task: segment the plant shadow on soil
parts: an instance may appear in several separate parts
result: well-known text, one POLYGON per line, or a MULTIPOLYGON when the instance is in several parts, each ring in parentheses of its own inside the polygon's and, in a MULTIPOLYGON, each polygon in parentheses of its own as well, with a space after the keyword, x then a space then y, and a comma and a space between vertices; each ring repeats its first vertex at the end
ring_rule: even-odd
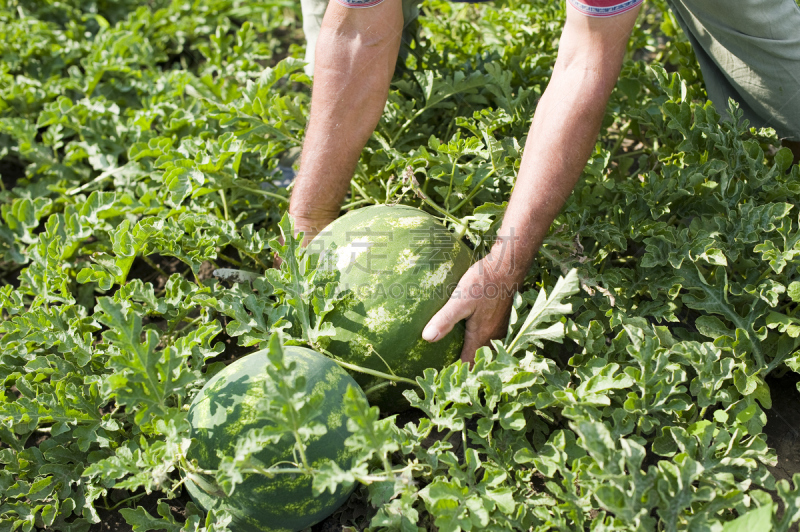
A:
MULTIPOLYGON (((768 377, 766 381, 771 391, 772 409, 766 410, 767 422, 764 432, 767 436, 767 444, 776 451, 778 464, 768 468, 777 481, 787 480, 791 483, 792 476, 800 473, 800 392, 797 387, 800 382, 800 374, 789 372, 781 378, 768 377)), ((800 524, 796 524, 790 528, 790 532, 800 532, 800 524)), ((777 494, 773 494, 773 498, 778 502, 777 494)), ((782 513, 781 507, 778 513, 782 513)))
POLYGON ((772 408, 766 411, 768 422, 764 430, 768 437, 767 441, 768 445, 776 450, 778 458, 778 465, 769 469, 777 480, 785 479, 790 480, 793 474, 800 473, 800 392, 797 388, 797 384, 800 380, 800 375, 791 372, 779 379, 767 378, 767 382, 770 388, 773 402, 772 408))
POLYGON ((2 190, 12 190, 16 185, 17 181, 25 176, 25 166, 17 159, 11 159, 10 157, 0 158, 0 180, 2 183, 2 190))

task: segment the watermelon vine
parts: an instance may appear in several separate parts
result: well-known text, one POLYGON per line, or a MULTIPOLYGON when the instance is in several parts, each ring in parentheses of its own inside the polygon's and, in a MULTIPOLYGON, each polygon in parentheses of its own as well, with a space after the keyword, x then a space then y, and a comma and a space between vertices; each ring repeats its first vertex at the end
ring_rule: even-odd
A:
MULTIPOLYGON (((800 404, 800 273, 800 170, 773 131, 726 119, 709 103, 695 58, 663 1, 653 0, 642 13, 592 157, 514 300, 507 336, 478 351, 473 367, 457 361, 414 378, 336 360, 341 366, 376 377, 366 392, 400 389, 409 411, 394 414, 370 404, 353 385, 342 394, 344 462, 315 463, 306 451, 311 436, 329 430, 284 354, 303 348, 329 352, 335 312, 353 301, 334 274, 312 268, 284 216, 308 117, 311 81, 302 71, 303 40, 298 4, 279 0, 9 1, 0 6, 0 392, 0 531, 236 531, 230 508, 201 509, 187 494, 190 482, 219 497, 244 493, 244 479, 294 474, 312 486, 312 501, 353 490, 346 503, 313 530, 637 530, 760 530, 791 531, 800 523, 800 472, 784 453, 798 453, 799 437, 777 450, 780 421, 770 414, 785 404, 800 404), (269 387, 282 390, 264 410, 280 431, 244 431, 210 466, 194 457, 190 406, 206 384, 261 348, 270 353, 269 387), (289 444, 291 457, 274 465, 257 463, 258 449, 275 440, 289 444), (281 426, 281 411, 299 415, 281 426), (276 251, 284 265, 271 268, 276 251)), ((397 70, 382 118, 361 156, 344 210, 402 204, 428 213, 481 257, 492 244, 512 188, 533 112, 552 72, 565 10, 561 3, 506 0, 479 6, 429 0, 420 19, 420 39, 397 70)))

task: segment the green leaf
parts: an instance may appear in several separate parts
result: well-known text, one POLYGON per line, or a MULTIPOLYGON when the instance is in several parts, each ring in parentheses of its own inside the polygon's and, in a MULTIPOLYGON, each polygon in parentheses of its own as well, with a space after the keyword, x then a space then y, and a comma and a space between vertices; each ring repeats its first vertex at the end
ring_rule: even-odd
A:
POLYGON ((773 507, 772 503, 753 510, 749 511, 738 518, 725 524, 723 528, 723 532, 771 532, 773 528, 772 523, 773 507))
POLYGON ((718 338, 721 336, 731 336, 734 334, 718 317, 705 315, 697 318, 695 322, 695 326, 701 335, 714 339, 718 338))
POLYGON ((777 530, 787 530, 794 524, 800 523, 800 473, 794 473, 792 480, 794 486, 793 490, 788 480, 784 480, 777 482, 777 491, 779 496, 785 505, 783 516, 777 526, 777 530))
POLYGON ((796 281, 790 284, 787 291, 789 295, 794 302, 800 302, 800 282, 796 281))
POLYGON ((133 532, 144 532, 158 530, 163 530, 169 532, 180 532, 181 526, 175 522, 171 515, 169 506, 166 502, 160 501, 157 508, 158 513, 162 518, 154 517, 142 507, 134 509, 125 508, 120 509, 120 513, 128 524, 131 525, 133 532))
POLYGON ((532 345, 543 347, 542 340, 561 341, 565 333, 564 323, 556 323, 542 329, 541 326, 572 311, 572 306, 561 301, 575 294, 580 290, 579 278, 576 270, 571 270, 566 277, 560 277, 549 297, 544 290, 540 291, 532 307, 521 326, 515 330, 510 325, 506 341, 506 349, 511 355, 532 345))
POLYGON ((159 349, 160 337, 153 329, 143 330, 141 317, 132 313, 130 308, 109 298, 101 298, 98 302, 97 319, 108 328, 102 335, 109 344, 109 364, 115 371, 105 377, 104 388, 107 397, 114 398, 120 405, 127 405, 136 412, 134 419, 137 424, 147 425, 156 417, 166 417, 185 395, 187 388, 198 378, 197 374, 188 368, 186 362, 191 353, 190 344, 181 349, 175 346, 159 349))

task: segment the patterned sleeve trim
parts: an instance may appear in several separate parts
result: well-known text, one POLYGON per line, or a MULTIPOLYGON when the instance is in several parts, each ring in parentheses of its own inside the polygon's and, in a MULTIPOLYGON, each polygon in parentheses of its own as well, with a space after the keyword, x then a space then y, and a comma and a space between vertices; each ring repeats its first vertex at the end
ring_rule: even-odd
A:
POLYGON ((571 5, 580 12, 585 15, 593 17, 608 17, 618 15, 631 10, 642 4, 644 0, 568 0, 571 5))
POLYGON ((345 7, 352 8, 367 8, 376 6, 382 3, 385 0, 336 0, 337 2, 345 7))

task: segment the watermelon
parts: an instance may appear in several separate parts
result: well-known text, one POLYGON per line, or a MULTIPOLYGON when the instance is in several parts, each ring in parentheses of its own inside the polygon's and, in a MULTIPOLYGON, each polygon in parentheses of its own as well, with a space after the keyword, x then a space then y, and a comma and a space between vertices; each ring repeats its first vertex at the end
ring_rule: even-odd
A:
MULTIPOLYGON (((430 367, 440 369, 458 359, 463 345, 465 328, 460 322, 447 336, 435 343, 424 341, 420 335, 427 323, 446 302, 460 279, 473 262, 471 250, 434 217, 414 207, 381 205, 354 210, 335 221, 308 244, 309 257, 317 257, 319 269, 338 270, 340 287, 352 294, 326 317, 335 328, 335 335, 324 340, 321 346, 343 361, 381 372, 413 379, 430 367)), ((396 385, 376 389, 368 394, 370 404, 379 406, 384 411, 399 411, 409 406, 402 393, 406 386, 396 385)), ((363 373, 351 372, 365 391, 385 380, 363 373)))
MULTIPOLYGON (((200 468, 211 470, 219 467, 218 450, 231 456, 237 439, 251 428, 265 427, 271 422, 258 419, 258 405, 264 394, 265 369, 269 363, 267 351, 262 350, 241 358, 210 379, 190 405, 188 416, 192 429, 193 442, 187 454, 188 460, 196 459, 200 468)), ((333 495, 328 491, 316 497, 312 495, 312 481, 310 476, 282 474, 270 478, 259 474, 246 475, 230 497, 211 495, 189 479, 185 482, 190 495, 205 510, 224 508, 233 515, 232 531, 248 532, 299 531, 322 520, 343 504, 352 491, 340 488, 333 495)), ((283 348, 286 364, 294 362, 305 377, 307 394, 324 396, 322 417, 316 420, 327 426, 327 433, 309 442, 305 455, 313 468, 326 461, 335 461, 341 468, 350 468, 353 458, 343 443, 348 436, 343 400, 348 384, 358 388, 352 378, 329 358, 306 348, 288 346, 283 348)), ((253 456, 267 466, 284 461, 294 462, 292 450, 294 441, 284 439, 279 444, 266 447, 253 456)))

